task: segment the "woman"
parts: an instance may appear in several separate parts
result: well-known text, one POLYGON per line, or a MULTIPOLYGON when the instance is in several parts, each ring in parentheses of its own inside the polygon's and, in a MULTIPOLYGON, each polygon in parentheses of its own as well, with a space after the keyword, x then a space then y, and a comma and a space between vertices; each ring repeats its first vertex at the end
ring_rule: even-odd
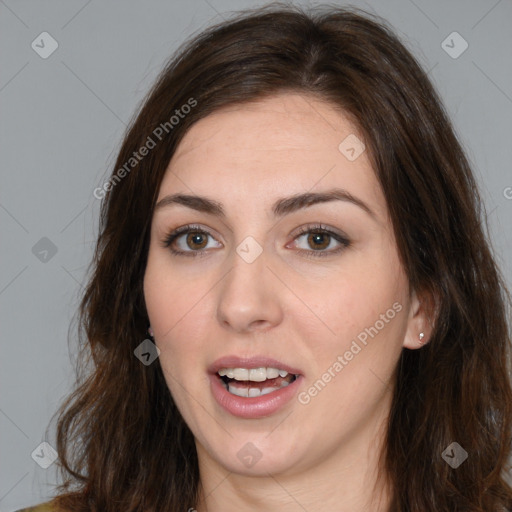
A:
POLYGON ((103 199, 100 231, 92 274, 80 310, 84 335, 83 362, 92 353, 94 367, 63 406, 58 425, 58 449, 66 481, 48 510, 99 511, 335 510, 340 511, 512 511, 512 490, 506 479, 512 432, 512 392, 509 378, 510 342, 505 313, 506 293, 480 222, 480 201, 472 173, 436 92, 414 59, 383 22, 358 11, 332 8, 310 14, 293 7, 252 11, 206 31, 185 46, 162 73, 126 135, 110 180, 94 192, 103 199))

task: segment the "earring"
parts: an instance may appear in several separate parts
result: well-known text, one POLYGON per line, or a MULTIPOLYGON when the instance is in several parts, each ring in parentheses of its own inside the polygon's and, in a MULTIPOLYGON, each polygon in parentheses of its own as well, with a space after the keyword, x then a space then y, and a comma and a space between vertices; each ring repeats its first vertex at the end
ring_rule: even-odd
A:
POLYGON ((420 333, 419 334, 419 343, 422 344, 423 344, 424 333, 422 332, 420 333))
POLYGON ((150 337, 152 338, 154 337, 154 333, 151 327, 152 326, 149 326, 147 331, 150 337))

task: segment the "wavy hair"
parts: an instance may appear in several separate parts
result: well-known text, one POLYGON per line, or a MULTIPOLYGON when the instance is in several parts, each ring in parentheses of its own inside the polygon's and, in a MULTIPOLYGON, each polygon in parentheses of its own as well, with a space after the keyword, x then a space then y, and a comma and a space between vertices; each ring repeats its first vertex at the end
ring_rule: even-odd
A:
POLYGON ((399 361, 383 456, 392 487, 392 512, 483 512, 512 510, 512 489, 506 479, 512 437, 511 340, 507 316, 510 298, 493 257, 482 203, 470 166, 438 95, 420 65, 383 20, 364 11, 326 6, 312 10, 278 4, 243 12, 192 37, 166 65, 128 127, 108 184, 103 187, 98 239, 79 309, 77 383, 58 411, 57 444, 62 481, 55 502, 62 510, 92 512, 177 511, 196 505, 200 481, 194 438, 173 402, 158 360, 146 367, 134 355, 134 350, 146 336, 148 321, 142 286, 147 259, 152 213, 163 176, 180 140, 194 123, 225 106, 252 101, 289 91, 312 95, 341 110, 360 128, 376 175, 386 199, 401 259, 411 287, 431 297, 433 332, 430 342, 419 350, 403 350, 399 361), (468 452, 468 459, 455 470, 440 455, 455 440, 468 452))

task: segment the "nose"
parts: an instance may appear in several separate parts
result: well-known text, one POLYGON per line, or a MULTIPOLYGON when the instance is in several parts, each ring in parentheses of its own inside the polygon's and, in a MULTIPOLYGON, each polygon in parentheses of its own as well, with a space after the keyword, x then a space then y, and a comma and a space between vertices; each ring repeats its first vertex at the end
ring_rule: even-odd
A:
POLYGON ((252 264, 245 261, 236 254, 233 260, 233 266, 222 281, 218 297, 217 318, 222 326, 237 332, 266 331, 278 325, 283 320, 283 309, 280 301, 279 282, 271 271, 267 268, 265 256, 263 252, 252 264))

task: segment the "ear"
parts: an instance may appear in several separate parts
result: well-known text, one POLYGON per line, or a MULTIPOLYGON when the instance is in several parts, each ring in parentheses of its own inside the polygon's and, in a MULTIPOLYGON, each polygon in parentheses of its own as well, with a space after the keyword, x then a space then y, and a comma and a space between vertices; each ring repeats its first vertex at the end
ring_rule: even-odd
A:
POLYGON ((420 348, 425 345, 430 341, 434 327, 436 315, 436 302, 432 293, 425 291, 420 293, 413 291, 411 297, 411 302, 409 312, 409 317, 406 332, 404 338, 403 347, 414 350, 420 348), (423 338, 419 335, 423 332, 423 338))

